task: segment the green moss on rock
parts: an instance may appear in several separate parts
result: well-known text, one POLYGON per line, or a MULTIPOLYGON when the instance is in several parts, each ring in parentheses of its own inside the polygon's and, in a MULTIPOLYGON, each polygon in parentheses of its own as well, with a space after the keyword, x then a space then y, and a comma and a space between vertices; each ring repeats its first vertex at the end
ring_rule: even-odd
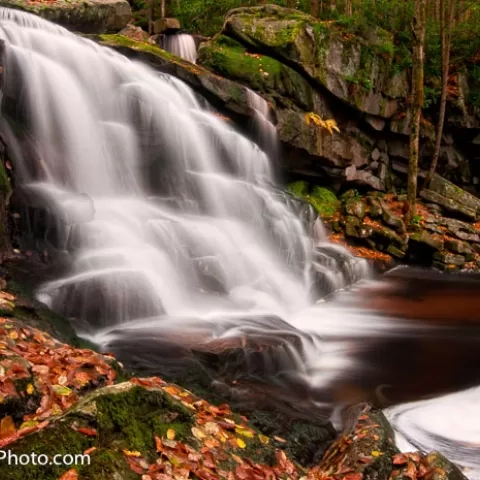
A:
POLYGON ((288 185, 288 191, 298 198, 301 198, 309 202, 315 209, 320 216, 325 217, 332 217, 339 211, 340 203, 335 194, 329 189, 325 187, 315 186, 311 189, 307 181, 296 181, 288 185))

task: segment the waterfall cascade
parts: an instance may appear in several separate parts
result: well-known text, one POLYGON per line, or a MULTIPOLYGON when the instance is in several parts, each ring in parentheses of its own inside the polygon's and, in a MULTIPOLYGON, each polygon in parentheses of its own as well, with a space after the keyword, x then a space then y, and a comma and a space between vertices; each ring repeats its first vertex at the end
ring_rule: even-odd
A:
POLYGON ((165 35, 163 41, 163 48, 167 51, 192 63, 196 63, 197 55, 197 47, 194 39, 191 34, 181 33, 177 33, 173 34, 165 35))
MULTIPOLYGON (((350 354, 361 342, 378 337, 401 334, 409 325, 384 319, 371 312, 358 313, 354 308, 316 302, 328 293, 368 277, 366 264, 330 242, 311 208, 274 187, 272 158, 220 119, 201 108, 196 96, 184 83, 131 61, 116 53, 29 14, 0 7, 0 37, 6 45, 0 130, 14 158, 16 175, 26 195, 52 213, 57 234, 56 246, 68 260, 68 272, 41 286, 38 295, 41 300, 71 320, 79 333, 107 347, 118 342, 135 343, 144 338, 154 344, 166 332, 220 336, 293 334, 304 348, 288 347, 288 362, 283 367, 314 388, 331 385, 346 373, 362 369, 350 354)), ((276 138, 265 101, 252 92, 248 99, 262 134, 272 143, 276 138)), ((49 231, 45 231, 45 243, 50 241, 49 231)))

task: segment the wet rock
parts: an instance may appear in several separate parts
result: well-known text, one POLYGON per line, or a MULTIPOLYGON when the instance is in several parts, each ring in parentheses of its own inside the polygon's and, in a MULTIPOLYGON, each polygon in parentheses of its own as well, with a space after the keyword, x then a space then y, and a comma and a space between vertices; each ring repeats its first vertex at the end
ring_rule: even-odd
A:
POLYGON ((467 480, 467 477, 461 472, 459 468, 447 459, 439 452, 433 452, 425 456, 423 461, 425 465, 430 472, 431 478, 433 480, 467 480))
POLYGON ((451 198, 446 197, 436 192, 426 189, 425 189, 420 192, 420 197, 429 202, 435 203, 439 205, 449 212, 458 214, 467 218, 473 221, 477 218, 477 211, 451 198))
POLYGON ((382 412, 369 406, 360 409, 356 405, 355 408, 350 407, 344 414, 345 420, 345 426, 343 434, 327 451, 321 463, 318 468, 318 472, 331 472, 332 477, 344 475, 344 472, 350 472, 357 478, 362 478, 366 480, 388 480, 392 470, 392 456, 398 452, 394 442, 394 432, 382 412))

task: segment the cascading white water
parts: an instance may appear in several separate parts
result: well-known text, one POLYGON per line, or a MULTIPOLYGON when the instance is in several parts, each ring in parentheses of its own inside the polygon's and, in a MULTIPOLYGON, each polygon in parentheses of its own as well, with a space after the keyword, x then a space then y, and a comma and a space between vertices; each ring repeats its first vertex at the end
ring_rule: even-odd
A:
POLYGON ((278 134, 275 126, 272 122, 269 106, 265 99, 250 89, 247 89, 246 96, 249 107, 253 110, 257 130, 259 133, 261 143, 265 150, 274 158, 278 152, 277 150, 278 142, 278 134))
MULTIPOLYGON (((351 356, 354 340, 400 334, 412 326, 389 321, 366 311, 361 315, 353 309, 313 303, 324 294, 366 277, 365 263, 349 255, 343 248, 329 244, 319 221, 312 225, 311 210, 298 208, 298 202, 272 188, 272 166, 265 152, 200 107, 195 94, 180 81, 154 71, 32 15, 0 8, 0 38, 7 42, 1 130, 14 157, 18 181, 53 211, 62 226, 62 247, 70 260, 69 273, 40 287, 39 298, 74 321, 78 332, 104 345, 118 338, 134 342, 143 334, 154 341, 166 332, 220 336, 263 332, 273 335, 287 331, 298 337, 305 347, 301 353, 291 346, 288 369, 313 386, 330 385, 351 369, 358 368, 351 356), (267 320, 272 317, 284 319, 281 329, 267 320)), ((261 128, 273 138, 274 134, 265 101, 252 92, 248 99, 261 128)))
POLYGON ((174 33, 176 34, 165 35, 163 42, 163 48, 167 51, 192 63, 196 63, 197 55, 197 49, 195 41, 192 35, 184 33, 174 33))
MULTIPOLYGON (((201 109, 193 93, 182 83, 171 77, 159 74, 122 56, 31 15, 2 8, 0 34, 7 44, 5 96, 19 96, 26 130, 40 164, 32 169, 27 158, 16 158, 21 182, 42 197, 63 218, 67 218, 69 238, 64 245, 75 244, 70 275, 43 286, 41 296, 57 310, 76 309, 65 313, 85 318, 94 291, 107 305, 102 312, 95 312, 105 324, 114 325, 137 317, 125 306, 134 302, 144 304, 143 315, 198 316, 218 311, 220 316, 226 312, 271 313, 286 317, 310 305, 313 267, 312 247, 314 239, 307 233, 301 221, 276 191, 271 189, 271 164, 265 153, 214 116, 201 109), (93 221, 78 221, 75 217, 83 206, 94 209, 93 221)), ((13 151, 22 152, 19 139, 13 151)), ((351 265, 362 264, 351 257, 351 265)), ((263 104, 256 100, 259 112, 263 104)))

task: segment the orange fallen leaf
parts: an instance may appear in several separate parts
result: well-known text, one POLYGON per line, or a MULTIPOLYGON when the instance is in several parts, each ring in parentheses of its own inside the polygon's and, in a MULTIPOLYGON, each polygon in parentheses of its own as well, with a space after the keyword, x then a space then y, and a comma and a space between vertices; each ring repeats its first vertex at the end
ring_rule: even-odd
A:
POLYGON ((16 428, 12 418, 9 416, 5 416, 0 422, 0 439, 3 439, 10 436, 14 435, 16 432, 16 428))
POLYGON ((78 432, 88 436, 97 436, 97 432, 96 429, 92 428, 85 427, 81 427, 77 429, 78 432))
POLYGON ((65 472, 60 476, 58 480, 78 480, 78 474, 76 470, 76 469, 73 468, 65 472))

